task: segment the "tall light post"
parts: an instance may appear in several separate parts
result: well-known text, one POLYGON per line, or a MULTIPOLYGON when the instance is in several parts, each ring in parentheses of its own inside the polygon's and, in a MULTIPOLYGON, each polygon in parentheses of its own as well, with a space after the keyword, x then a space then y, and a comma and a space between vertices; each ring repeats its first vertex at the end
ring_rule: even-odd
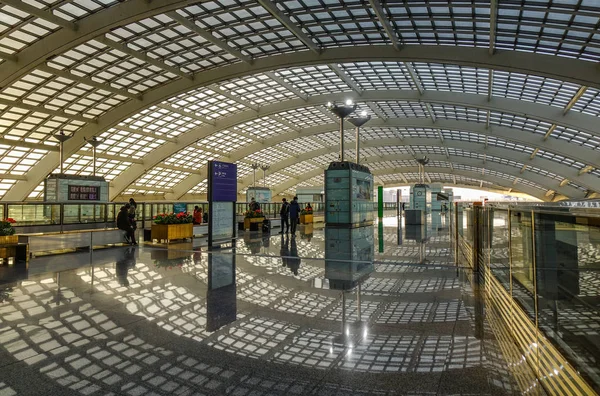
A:
POLYGON ((266 171, 271 167, 268 165, 262 165, 261 168, 263 172, 263 187, 266 187, 266 171))
POLYGON ((356 142, 356 164, 359 164, 360 158, 360 127, 370 120, 371 116, 366 113, 368 112, 364 111, 360 113, 360 117, 349 118, 348 121, 356 127, 356 134, 355 138, 356 142))
POLYGON ((59 132, 61 133, 55 134, 52 136, 59 141, 59 147, 60 169, 60 174, 63 174, 64 152, 64 143, 72 137, 72 135, 65 135, 64 131, 59 132))
POLYGON ((251 166, 253 170, 253 186, 255 189, 256 185, 256 170, 261 166, 257 163, 252 163, 251 166))
POLYGON ((343 124, 344 122, 344 118, 346 117, 356 110, 356 104, 354 104, 352 100, 347 100, 344 105, 337 105, 330 102, 327 104, 327 108, 337 116, 339 117, 340 123, 340 162, 344 162, 344 128, 343 124))
POLYGON ((424 177, 425 171, 424 166, 429 163, 429 158, 425 156, 424 157, 420 159, 416 159, 416 160, 419 164, 419 175, 420 183, 423 184, 425 183, 425 175, 424 177))
POLYGON ((93 176, 96 176, 96 149, 102 142, 102 140, 95 138, 97 137, 91 137, 93 138, 88 140, 84 137, 84 141, 92 146, 93 156, 93 176))

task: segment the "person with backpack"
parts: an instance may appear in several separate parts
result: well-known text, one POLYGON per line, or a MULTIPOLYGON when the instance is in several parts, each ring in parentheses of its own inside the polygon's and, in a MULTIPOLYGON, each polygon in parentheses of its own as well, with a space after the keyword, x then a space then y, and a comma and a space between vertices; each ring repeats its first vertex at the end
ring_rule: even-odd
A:
POLYGON ((260 210, 260 204, 256 201, 254 197, 253 198, 252 196, 251 201, 249 205, 249 209, 252 211, 255 211, 260 210))
POLYGON ((285 230, 285 234, 289 232, 289 209, 290 205, 287 201, 285 197, 282 200, 282 205, 280 210, 281 226, 281 230, 280 234, 284 234, 284 225, 286 226, 285 230))
POLYGON ((293 237, 295 237, 296 227, 299 222, 299 218, 301 210, 300 206, 298 202, 298 198, 295 196, 290 204, 289 211, 291 227, 291 232, 293 237))

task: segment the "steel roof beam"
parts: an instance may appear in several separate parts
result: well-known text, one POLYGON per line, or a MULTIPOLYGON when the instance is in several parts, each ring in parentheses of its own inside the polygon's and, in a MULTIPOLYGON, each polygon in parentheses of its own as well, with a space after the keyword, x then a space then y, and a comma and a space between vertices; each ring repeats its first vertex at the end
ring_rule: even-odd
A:
POLYGON ((195 24, 195 22, 188 19, 175 11, 167 12, 166 15, 199 36, 231 55, 248 64, 252 63, 253 59, 232 47, 225 42, 215 37, 209 32, 195 24))
POLYGON ((234 95, 230 92, 221 88, 216 85, 214 85, 208 88, 219 94, 235 102, 243 105, 255 111, 256 112, 258 112, 259 108, 259 106, 251 103, 245 100, 234 95))
POLYGON ((401 45, 393 27, 388 19, 382 6, 379 0, 369 0, 370 5, 377 17, 380 23, 385 31, 393 46, 397 50, 401 50, 401 45))
POLYGON ((336 64, 328 64, 329 68, 347 85, 359 96, 361 96, 363 92, 361 88, 356 84, 348 74, 343 71, 343 69, 336 64))
POLYGON ((167 103, 161 103, 155 106, 180 115, 194 119, 210 125, 215 125, 215 120, 210 120, 203 116, 197 115, 196 113, 187 111, 181 108, 176 107, 167 103))
POLYGON ((19 0, 0 0, 0 2, 11 6, 23 12, 34 16, 51 23, 72 31, 77 31, 77 24, 64 19, 54 14, 50 11, 32 6, 19 0))
POLYGON ((166 142, 175 143, 177 142, 177 138, 174 138, 150 132, 147 132, 141 129, 137 129, 122 125, 112 127, 116 130, 120 130, 132 133, 137 135, 149 137, 157 140, 161 140, 166 142))
POLYGON ((497 22, 498 0, 490 0, 490 29, 489 50, 488 48, 489 55, 494 55, 495 51, 496 32, 497 22))
POLYGON ((259 4, 293 34, 313 52, 316 54, 320 54, 321 50, 315 42, 299 27, 286 15, 278 8, 276 4, 269 0, 258 0, 259 4))

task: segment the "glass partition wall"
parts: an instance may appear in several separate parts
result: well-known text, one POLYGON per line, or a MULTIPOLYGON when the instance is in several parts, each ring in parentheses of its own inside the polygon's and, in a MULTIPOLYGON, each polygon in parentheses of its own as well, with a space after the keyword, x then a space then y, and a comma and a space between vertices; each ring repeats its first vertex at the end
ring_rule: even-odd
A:
POLYGON ((521 348, 518 360, 512 363, 515 367, 526 362, 536 371, 537 379, 531 386, 541 386, 550 394, 591 394, 600 392, 600 221, 600 210, 557 207, 506 205, 489 205, 478 207, 467 204, 457 204, 456 211, 457 234, 463 260, 475 271, 474 275, 483 286, 489 303, 489 315, 501 317, 504 326, 509 329, 515 344, 521 348))

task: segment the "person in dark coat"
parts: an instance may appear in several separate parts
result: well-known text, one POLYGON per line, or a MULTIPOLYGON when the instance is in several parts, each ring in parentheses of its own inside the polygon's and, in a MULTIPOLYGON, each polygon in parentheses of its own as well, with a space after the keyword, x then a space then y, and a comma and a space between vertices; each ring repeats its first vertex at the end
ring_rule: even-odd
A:
POLYGON ((126 241, 131 244, 136 245, 134 230, 131 224, 128 212, 129 212, 130 206, 131 205, 127 204, 121 208, 117 216, 117 228, 126 232, 126 241))
POLYGON ((298 225, 301 210, 300 206, 298 202, 298 198, 295 196, 290 204, 289 211, 291 227, 291 230, 292 236, 295 236, 296 229, 297 223, 298 225))
POLYGON ((280 234, 287 233, 289 232, 289 206, 290 206, 285 197, 282 200, 282 205, 280 210, 281 226, 281 230, 280 234), (284 226, 286 227, 284 232, 284 226))

